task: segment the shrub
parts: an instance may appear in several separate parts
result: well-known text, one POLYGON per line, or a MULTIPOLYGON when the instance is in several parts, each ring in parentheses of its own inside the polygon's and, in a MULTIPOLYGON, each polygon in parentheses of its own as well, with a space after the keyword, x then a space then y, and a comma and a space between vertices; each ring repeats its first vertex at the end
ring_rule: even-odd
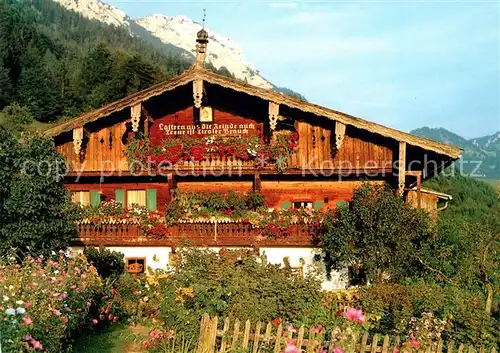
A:
POLYGON ((430 231, 429 218, 425 211, 412 208, 402 198, 395 195, 393 189, 388 185, 379 185, 365 184, 354 191, 353 199, 347 207, 338 208, 335 212, 331 212, 324 217, 324 234, 323 245, 326 255, 325 260, 327 269, 341 270, 353 265, 360 266, 369 280, 380 282, 388 280, 395 282, 399 281, 407 276, 422 272, 423 261, 419 255, 419 250, 426 247, 433 237, 430 231))
POLYGON ((181 250, 182 260, 166 277, 158 280, 162 300, 161 319, 166 323, 167 327, 193 335, 197 334, 201 317, 204 313, 253 321, 278 319, 282 322, 330 325, 335 322, 337 310, 331 310, 324 303, 325 296, 321 289, 321 283, 317 272, 313 268, 303 277, 293 273, 290 269, 267 263, 266 258, 246 254, 240 251, 234 257, 234 252, 225 249, 218 254, 207 250, 186 248, 181 250))
POLYGON ((445 287, 423 283, 414 283, 409 285, 391 284, 381 284, 363 288, 359 292, 361 308, 379 318, 371 327, 372 332, 392 334, 406 334, 415 326, 419 325, 416 321, 422 321, 431 314, 436 321, 436 332, 441 332, 441 336, 445 339, 452 339, 458 342, 471 343, 478 345, 487 345, 500 341, 499 331, 499 321, 484 311, 483 299, 457 287, 449 286, 445 287), (448 323, 441 330, 438 326, 440 320, 444 320, 448 323))
POLYGON ((111 251, 102 246, 98 248, 94 247, 86 247, 83 253, 87 259, 89 263, 95 266, 99 275, 104 279, 111 277, 117 277, 123 274, 125 271, 124 254, 120 252, 111 251))
POLYGON ((42 256, 35 260, 29 256, 22 265, 0 265, 0 330, 2 334, 2 352, 18 352, 26 350, 39 350, 43 349, 50 352, 62 352, 73 336, 83 330, 92 326, 90 315, 91 307, 95 304, 94 299, 100 292, 102 288, 101 280, 93 267, 88 264, 83 256, 66 257, 62 253, 57 260, 49 260, 44 263, 42 256))
POLYGON ((0 128, 0 192, 0 256, 11 255, 22 258, 24 254, 43 255, 48 256, 52 251, 66 248, 71 240, 75 235, 75 226, 72 220, 74 207, 70 201, 69 194, 64 185, 63 177, 66 171, 66 165, 63 156, 55 150, 53 140, 49 137, 37 134, 23 136, 22 140, 15 139, 11 134, 0 128))

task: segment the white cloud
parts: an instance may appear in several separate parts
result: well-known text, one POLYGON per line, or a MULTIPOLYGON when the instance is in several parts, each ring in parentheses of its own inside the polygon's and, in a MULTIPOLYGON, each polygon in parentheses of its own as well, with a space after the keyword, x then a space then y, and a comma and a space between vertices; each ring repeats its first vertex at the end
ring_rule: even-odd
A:
POLYGON ((298 4, 294 2, 271 2, 273 3, 269 3, 269 5, 271 8, 278 9, 294 9, 298 7, 298 4))

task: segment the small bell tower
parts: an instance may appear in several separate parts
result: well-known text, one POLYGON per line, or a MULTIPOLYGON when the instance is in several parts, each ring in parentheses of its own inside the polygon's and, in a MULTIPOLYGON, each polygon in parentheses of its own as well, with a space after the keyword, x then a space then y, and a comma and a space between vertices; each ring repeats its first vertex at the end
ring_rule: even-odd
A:
POLYGON ((206 13, 204 9, 203 24, 203 26, 201 30, 197 33, 196 46, 196 66, 203 67, 203 64, 206 58, 208 48, 208 33, 205 29, 204 27, 205 23, 206 13))

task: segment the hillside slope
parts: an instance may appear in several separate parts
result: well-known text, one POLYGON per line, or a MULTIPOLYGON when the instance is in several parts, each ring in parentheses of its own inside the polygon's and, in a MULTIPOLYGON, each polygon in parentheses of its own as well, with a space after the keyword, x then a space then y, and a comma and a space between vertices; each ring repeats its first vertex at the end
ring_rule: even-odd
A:
POLYGON ((424 127, 410 131, 410 133, 419 136, 458 147, 463 148, 464 152, 461 159, 456 165, 463 173, 477 178, 500 179, 500 131, 487 136, 471 139, 466 139, 450 131, 443 128, 435 128, 424 127))

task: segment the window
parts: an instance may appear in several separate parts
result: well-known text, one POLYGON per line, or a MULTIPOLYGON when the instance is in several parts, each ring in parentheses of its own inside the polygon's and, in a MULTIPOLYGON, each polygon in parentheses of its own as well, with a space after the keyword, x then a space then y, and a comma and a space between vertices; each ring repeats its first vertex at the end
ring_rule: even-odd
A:
POLYGON ((293 201, 292 206, 293 209, 298 209, 303 208, 312 209, 313 207, 313 202, 311 201, 293 201))
POLYGON ((79 204, 82 206, 86 206, 90 205, 90 191, 74 191, 71 196, 72 202, 79 204))
POLYGON ((127 207, 130 208, 134 204, 141 206, 146 206, 146 190, 128 190, 127 193, 127 207))
POLYGON ((145 272, 145 258, 126 258, 126 271, 134 275, 137 274, 141 274, 145 272))

